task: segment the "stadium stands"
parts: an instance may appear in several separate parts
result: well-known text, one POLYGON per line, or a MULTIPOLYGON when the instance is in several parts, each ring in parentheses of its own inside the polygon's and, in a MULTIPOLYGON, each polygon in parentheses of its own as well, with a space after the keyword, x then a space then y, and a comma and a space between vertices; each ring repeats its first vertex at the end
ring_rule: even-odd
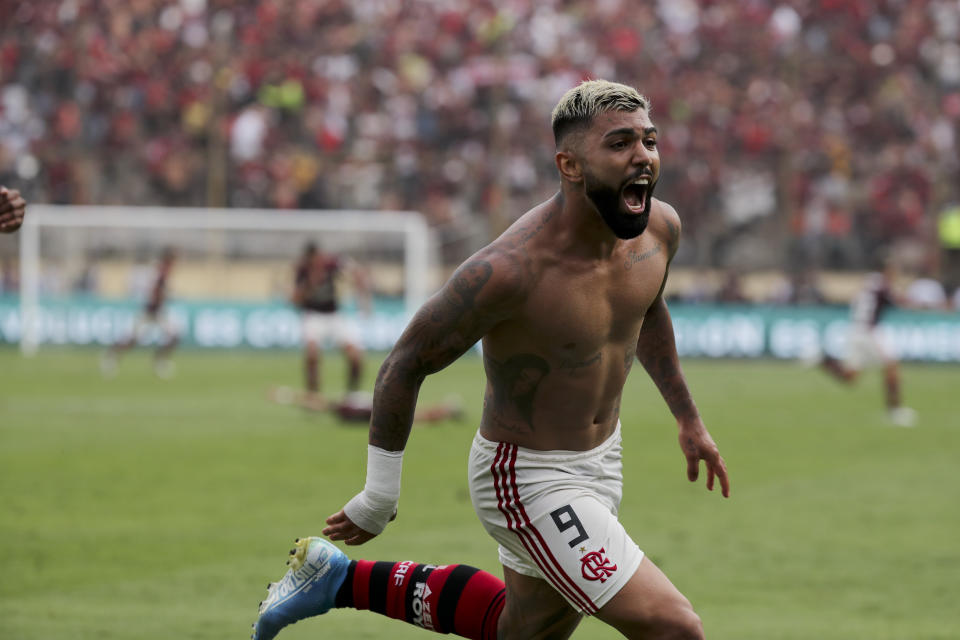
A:
POLYGON ((650 95, 662 137, 664 172, 658 192, 681 210, 687 231, 678 263, 693 266, 863 268, 875 247, 899 240, 929 247, 935 212, 956 196, 957 124, 960 119, 960 10, 956 2, 829 0, 776 2, 577 0, 535 2, 356 0, 279 2, 275 0, 155 0, 121 1, 39 0, 16 4, 0 23, 0 183, 17 185, 35 202, 69 203, 418 209, 425 212, 444 238, 446 258, 455 262, 556 185, 546 116, 561 92, 584 77, 607 77, 634 84, 650 95))

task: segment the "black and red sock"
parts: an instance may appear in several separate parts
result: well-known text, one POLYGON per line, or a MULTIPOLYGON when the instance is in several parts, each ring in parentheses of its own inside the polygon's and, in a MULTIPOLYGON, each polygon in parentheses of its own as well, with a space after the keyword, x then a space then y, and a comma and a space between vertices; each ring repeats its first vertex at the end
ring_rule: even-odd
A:
POLYGON ((372 611, 440 633, 456 635, 474 640, 496 640, 498 621, 504 605, 504 582, 491 574, 467 565, 435 566, 410 562, 377 562, 360 560, 351 561, 346 578, 336 597, 335 607, 346 607, 372 611))

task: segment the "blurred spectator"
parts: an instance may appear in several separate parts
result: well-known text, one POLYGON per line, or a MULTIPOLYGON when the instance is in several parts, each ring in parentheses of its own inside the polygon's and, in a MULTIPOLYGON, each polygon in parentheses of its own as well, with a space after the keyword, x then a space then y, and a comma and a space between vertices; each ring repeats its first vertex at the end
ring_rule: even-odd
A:
POLYGON ((937 227, 940 246, 942 253, 942 270, 947 286, 960 288, 960 204, 951 203, 940 212, 937 227))
POLYGON ((958 172, 956 133, 960 115, 960 4, 952 0, 848 2, 702 0, 645 2, 577 0, 500 3, 484 0, 409 3, 401 0, 137 0, 36 0, 14 4, 0 25, 0 181, 16 180, 30 200, 42 202, 413 209, 427 212, 449 241, 448 260, 456 262, 484 237, 503 228, 554 184, 553 144, 541 119, 561 93, 585 77, 606 77, 636 85, 651 97, 666 164, 659 191, 684 217, 685 239, 676 263, 691 265, 860 268, 875 248, 896 241, 931 242, 924 231, 958 172), (792 239, 790 252, 767 240, 772 236, 792 239))
POLYGON ((0 258, 0 294, 14 294, 19 292, 19 266, 12 258, 0 258))
POLYGON ((725 273, 723 282, 717 292, 715 298, 716 302, 728 304, 742 304, 750 302, 743 289, 740 273, 734 270, 730 270, 725 273))
POLYGON ((927 310, 945 310, 949 308, 949 304, 946 291, 941 283, 936 279, 927 275, 914 279, 908 286, 905 292, 905 297, 909 307, 927 310))
POLYGON ((783 284, 773 293, 772 302, 776 304, 805 305, 822 305, 828 302, 819 285, 816 271, 812 269, 799 269, 790 274, 788 278, 784 279, 783 284))
POLYGON ((94 260, 87 258, 83 263, 79 272, 73 281, 72 286, 72 292, 79 294, 90 294, 98 292, 99 280, 99 270, 97 264, 94 260))

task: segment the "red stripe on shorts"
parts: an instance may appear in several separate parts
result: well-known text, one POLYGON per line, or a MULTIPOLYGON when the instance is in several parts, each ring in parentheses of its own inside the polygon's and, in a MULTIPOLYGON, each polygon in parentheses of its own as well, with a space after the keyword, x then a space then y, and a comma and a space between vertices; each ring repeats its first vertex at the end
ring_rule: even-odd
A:
POLYGON ((568 578, 553 557, 539 533, 534 528, 520 502, 515 476, 515 466, 517 447, 506 443, 499 443, 497 455, 491 468, 493 475, 499 510, 505 515, 508 528, 516 534, 524 547, 550 583, 559 591, 587 613, 595 612, 596 608, 586 597, 582 599, 562 578, 568 578), (513 498, 510 494, 510 486, 508 478, 512 478, 513 498), (544 554, 544 548, 554 564, 553 566, 544 554), (514 500, 520 508, 520 512, 511 504, 514 500), (509 459, 509 470, 507 465, 509 459))
POLYGON ((560 563, 556 559, 541 534, 531 521, 521 501, 517 485, 515 464, 517 452, 515 445, 509 468, 511 486, 515 499, 515 503, 519 510, 520 517, 536 538, 561 578, 579 597, 572 598, 579 603, 585 602, 584 611, 589 614, 595 613, 599 610, 589 597, 565 571, 560 563))

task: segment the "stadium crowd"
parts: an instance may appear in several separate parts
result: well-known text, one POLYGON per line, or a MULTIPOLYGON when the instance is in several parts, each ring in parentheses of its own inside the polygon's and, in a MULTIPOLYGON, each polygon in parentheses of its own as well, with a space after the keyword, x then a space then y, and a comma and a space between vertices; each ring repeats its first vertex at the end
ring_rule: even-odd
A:
POLYGON ((556 187, 547 117, 559 94, 585 77, 604 77, 632 84, 650 96, 660 134, 663 173, 657 194, 675 205, 685 220, 685 242, 677 262, 692 265, 863 268, 875 248, 899 241, 920 255, 937 246, 937 214, 960 196, 956 137, 960 118, 960 4, 955 0, 662 0, 642 3, 619 0, 38 0, 13 4, 0 23, 0 183, 17 186, 33 202, 301 208, 413 209, 423 211, 440 231, 453 262, 556 187))

